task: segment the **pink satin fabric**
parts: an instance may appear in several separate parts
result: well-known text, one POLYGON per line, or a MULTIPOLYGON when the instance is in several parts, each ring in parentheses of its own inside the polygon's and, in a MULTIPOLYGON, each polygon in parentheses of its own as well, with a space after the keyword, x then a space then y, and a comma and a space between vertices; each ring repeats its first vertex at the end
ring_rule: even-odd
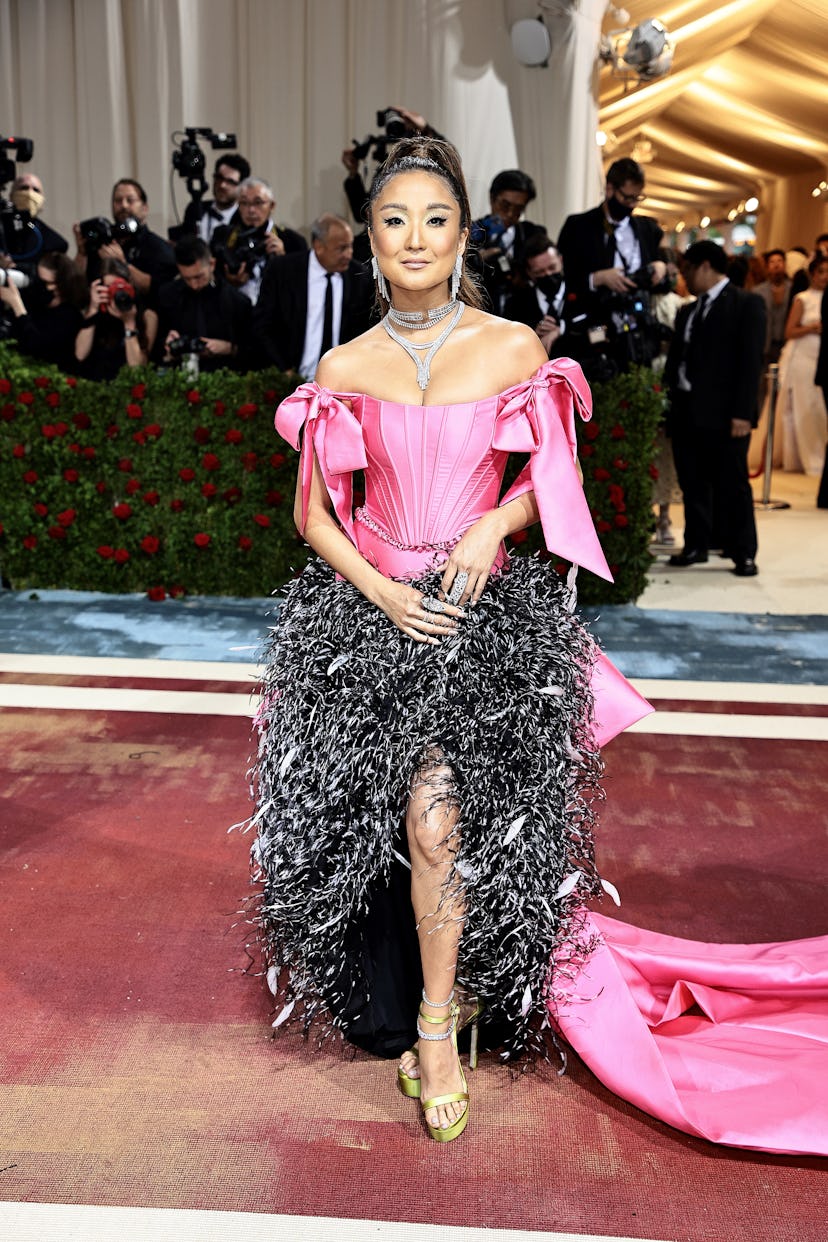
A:
MULTIPOLYGON (((549 551, 612 581, 577 473, 576 415, 586 422, 591 416, 591 394, 579 365, 569 358, 545 363, 530 379, 501 393, 473 402, 444 406, 401 405, 356 393, 332 393, 313 382, 302 384, 276 411, 276 429, 296 450, 301 447, 302 523, 306 523, 314 453, 341 528, 371 564, 388 576, 413 578, 440 565, 448 556, 447 550, 482 514, 531 490, 537 501, 545 541, 549 551), (510 453, 528 454, 529 461, 507 494, 500 499, 504 469, 510 453), (365 470, 365 513, 372 526, 354 518, 353 474, 356 470, 365 470)), ((593 679, 596 697, 595 739, 600 745, 653 710, 602 653, 598 653, 593 679)), ((509 559, 502 545, 492 569, 497 572, 509 559)))
POLYGON ((597 1077, 617 1095, 684 1132, 721 1144, 781 1153, 828 1155, 828 937, 774 944, 705 944, 650 932, 595 914, 586 916, 602 943, 555 1004, 555 1019, 560 1032, 597 1077))

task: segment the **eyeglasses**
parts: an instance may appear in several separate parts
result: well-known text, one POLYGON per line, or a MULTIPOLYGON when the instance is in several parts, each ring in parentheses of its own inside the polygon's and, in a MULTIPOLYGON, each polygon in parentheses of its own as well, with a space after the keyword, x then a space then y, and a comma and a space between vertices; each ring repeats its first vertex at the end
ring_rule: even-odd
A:
POLYGON ((254 199, 239 199, 238 203, 239 207, 265 207, 271 205, 271 199, 256 198, 254 199))

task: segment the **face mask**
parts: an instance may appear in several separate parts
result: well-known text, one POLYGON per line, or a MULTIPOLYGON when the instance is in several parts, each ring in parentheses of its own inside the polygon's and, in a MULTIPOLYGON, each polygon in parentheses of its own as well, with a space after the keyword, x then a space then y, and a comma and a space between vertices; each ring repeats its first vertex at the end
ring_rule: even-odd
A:
POLYGON ((554 300, 558 293, 562 282, 561 274, 553 275, 541 277, 534 282, 537 288, 540 289, 549 300, 554 300))
POLYGON ((607 201, 607 206, 609 214, 614 221, 619 222, 625 219, 631 215, 633 210, 632 206, 618 200, 616 196, 612 195, 607 201))
POLYGON ((45 197, 42 193, 32 188, 24 188, 13 191, 12 200, 15 209, 21 212, 28 212, 31 218, 35 218, 44 205, 45 197))

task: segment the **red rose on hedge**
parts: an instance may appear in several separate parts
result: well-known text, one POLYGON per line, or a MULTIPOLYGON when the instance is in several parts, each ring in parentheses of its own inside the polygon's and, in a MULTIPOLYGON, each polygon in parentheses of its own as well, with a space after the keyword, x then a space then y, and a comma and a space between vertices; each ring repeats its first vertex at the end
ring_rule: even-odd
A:
POLYGON ((226 411, 226 404, 219 400, 214 403, 214 412, 215 416, 219 417, 223 416, 226 411))
MULTIPOLYGON (((284 499, 283 493, 277 490, 269 490, 266 495, 266 500, 269 505, 276 507, 282 504, 284 499)), ((361 501, 356 501, 358 505, 362 503, 361 501)))
POLYGON ((42 389, 50 386, 50 382, 49 378, 44 376, 38 376, 34 381, 35 386, 42 389))
POLYGON ((130 505, 124 502, 120 502, 113 506, 112 512, 114 516, 120 520, 125 520, 130 517, 132 513, 132 509, 130 505))
POLYGON ((73 524, 77 516, 76 510, 69 508, 57 514, 57 523, 65 528, 73 524))
POLYGON ((611 524, 607 521, 602 519, 597 522, 597 529, 599 533, 604 533, 608 532, 612 529, 611 524))
POLYGON ((193 389, 187 392, 187 399, 189 403, 194 405, 201 403, 201 396, 198 390, 193 389))
POLYGON ((619 528, 626 528, 629 524, 628 518, 622 513, 617 513, 614 519, 615 526, 619 528))
POLYGON ((32 535, 29 535, 24 538, 22 542, 25 549, 32 550, 36 548, 38 541, 36 537, 32 535))
POLYGON ((74 454, 79 455, 81 450, 79 443, 70 443, 67 447, 68 451, 74 454))
POLYGON ((122 564, 130 559, 130 555, 127 549, 123 548, 119 548, 114 550, 114 559, 116 563, 122 564))
POLYGON ((133 464, 130 458, 120 458, 118 464, 118 469, 123 472, 130 473, 133 468, 133 464))
POLYGON ((141 400, 145 397, 146 391, 146 385, 142 383, 134 386, 131 391, 131 395, 134 400, 141 400))
POLYGON ((22 444, 15 444, 12 450, 12 455, 16 458, 21 458, 25 456, 25 446, 22 444))
POLYGON ((588 441, 593 441, 598 437, 600 430, 599 426, 593 422, 589 422, 584 427, 583 432, 584 438, 588 441))
POLYGON ((97 548, 98 555, 104 559, 111 559, 114 555, 114 548, 108 545, 102 545, 97 548))
POLYGON ((95 488, 98 493, 103 494, 106 490, 106 484, 102 481, 100 481, 95 484, 95 488))
POLYGON ((129 403, 126 407, 127 416, 131 419, 138 419, 142 418, 143 414, 142 408, 138 404, 129 403))
POLYGON ((142 446, 146 443, 146 437, 145 432, 140 430, 133 434, 132 438, 134 442, 142 446))
POLYGON ((602 467, 596 467, 593 472, 593 477, 596 481, 601 482, 609 480, 611 476, 609 471, 602 467))
POLYGON ((258 459, 255 452, 247 452, 242 457, 242 464, 245 471, 250 472, 254 471, 256 467, 258 459))
POLYGON ((110 424, 107 428, 106 432, 107 438, 114 438, 118 434, 119 428, 117 424, 110 424))
POLYGON ((68 376, 65 380, 66 384, 71 388, 75 388, 77 384, 77 379, 72 376, 68 376))
POLYGON ((60 395, 56 392, 47 393, 45 400, 47 405, 52 408, 55 408, 60 405, 60 395))
POLYGON ((252 418, 258 410, 258 406, 254 403, 245 403, 238 407, 236 413, 238 418, 245 420, 252 418))
POLYGON ((612 427, 610 434, 613 439, 618 440, 623 439, 627 436, 624 428, 621 424, 617 424, 612 427))
POLYGON ((615 458, 613 461, 613 466, 617 469, 623 471, 628 468, 628 462, 621 458, 615 458))
POLYGON ((26 406, 32 405, 35 399, 34 394, 28 391, 18 394, 18 402, 26 406))
POLYGON ((248 551, 252 548, 253 542, 251 538, 242 534, 238 540, 238 546, 240 550, 248 551))
POLYGON ((224 500, 229 504, 237 503, 241 498, 242 493, 240 488, 234 486, 226 490, 223 494, 224 500))
POLYGON ((194 536, 194 542, 197 547, 202 548, 208 547, 211 542, 211 537, 208 533, 200 532, 194 536))
POLYGON ((211 433, 209 429, 203 426, 198 426, 194 429, 193 436, 197 443, 203 445, 209 442, 211 437, 211 433))
POLYGON ((217 470, 220 466, 220 459, 215 454, 209 453, 204 455, 202 461, 202 465, 205 470, 210 471, 217 470))
POLYGON ((7 402, 0 411, 0 417, 2 417, 3 421, 9 422, 14 421, 15 415, 15 408, 13 404, 7 402))
POLYGON ((176 512, 180 512, 184 507, 184 502, 179 499, 173 499, 170 503, 170 507, 171 511, 176 512))
POLYGON ((94 447, 90 446, 86 446, 82 451, 82 455, 85 459, 90 460, 94 459, 96 455, 96 451, 94 447))
POLYGON ((36 515, 40 517, 46 516, 48 513, 48 506, 41 502, 39 502, 34 504, 33 509, 36 515))
POLYGON ((57 434, 54 425, 46 424, 41 427, 42 436, 48 440, 55 438, 57 434))
POLYGON ((217 488, 215 484, 209 482, 202 485, 201 490, 201 494, 206 498, 211 498, 217 493, 217 488))
POLYGON ((236 444, 241 443, 243 439, 243 434, 239 429, 230 427, 225 434, 225 440, 227 443, 236 444))
POLYGON ((153 506, 157 505, 159 501, 159 492, 151 490, 144 493, 143 499, 146 504, 153 506))
POLYGON ((51 526, 48 530, 49 537, 55 540, 63 540, 66 536, 66 530, 60 526, 51 526))
POLYGON ((154 586, 148 590, 147 595, 149 599, 155 602, 163 601, 166 597, 166 592, 163 586, 154 586))
POLYGON ((271 522, 270 518, 266 515, 259 513, 254 515, 253 519, 255 523, 264 528, 270 527, 271 522))
POLYGON ((158 538, 153 536, 145 536, 140 543, 142 550, 149 555, 154 555, 158 550, 160 546, 160 542, 158 538))
POLYGON ((33 470, 29 470, 23 474, 23 481, 27 484, 31 485, 38 481, 38 476, 37 472, 33 470))
POLYGON ((72 418, 72 422, 75 427, 79 429, 88 429, 91 425, 91 420, 85 412, 77 412, 72 418))
POLYGON ((6 378, 0 378, 0 395, 8 395, 12 387, 11 382, 6 378))
POLYGON ((581 446, 579 451, 579 455, 583 457, 588 457, 594 455, 594 446, 590 444, 586 444, 581 446))
POLYGON ((178 585, 174 585, 169 588, 169 593, 172 598, 178 598, 184 596, 185 590, 182 586, 178 585))
POLYGON ((77 470, 73 468, 69 468, 63 471, 63 477, 65 481, 73 483, 77 482, 79 478, 79 474, 77 470))
POLYGON ((125 490, 127 495, 133 495, 142 488, 140 481, 136 479, 130 479, 127 483, 125 490))
POLYGON ((192 468, 186 467, 179 470, 179 477, 182 481, 189 482, 195 480, 195 472, 192 468))
POLYGON ((273 453, 270 458, 270 464, 275 470, 285 465, 287 459, 285 455, 281 453, 273 453))
POLYGON ((156 423, 148 424, 144 429, 144 433, 146 437, 159 438, 162 434, 162 427, 156 423))

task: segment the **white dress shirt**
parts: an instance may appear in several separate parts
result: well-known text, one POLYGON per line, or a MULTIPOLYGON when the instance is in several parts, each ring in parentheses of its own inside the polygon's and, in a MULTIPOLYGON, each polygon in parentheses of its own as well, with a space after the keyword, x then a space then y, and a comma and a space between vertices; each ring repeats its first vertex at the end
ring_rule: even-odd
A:
POLYGON ((208 244, 217 228, 222 225, 228 225, 236 210, 236 204, 232 203, 228 208, 221 209, 216 206, 215 202, 211 202, 199 220, 197 230, 198 236, 208 244))
MULTIPOLYGON (((706 292, 706 302, 702 314, 705 319, 712 304, 729 282, 727 277, 724 276, 706 292)), ((699 313, 698 302, 687 318, 684 329, 685 352, 691 336, 696 318, 699 313)), ((686 374, 686 363, 683 359, 678 368, 678 386, 683 391, 691 391, 691 385, 686 374)))
MULTIPOLYGON (((324 312, 328 273, 318 260, 312 248, 309 257, 307 283, 307 311, 303 354, 299 367, 300 374, 307 379, 313 379, 320 359, 324 324, 324 312)), ((343 277, 341 273, 333 273, 331 283, 333 298, 332 339, 333 346, 340 343, 343 298, 343 277)))

